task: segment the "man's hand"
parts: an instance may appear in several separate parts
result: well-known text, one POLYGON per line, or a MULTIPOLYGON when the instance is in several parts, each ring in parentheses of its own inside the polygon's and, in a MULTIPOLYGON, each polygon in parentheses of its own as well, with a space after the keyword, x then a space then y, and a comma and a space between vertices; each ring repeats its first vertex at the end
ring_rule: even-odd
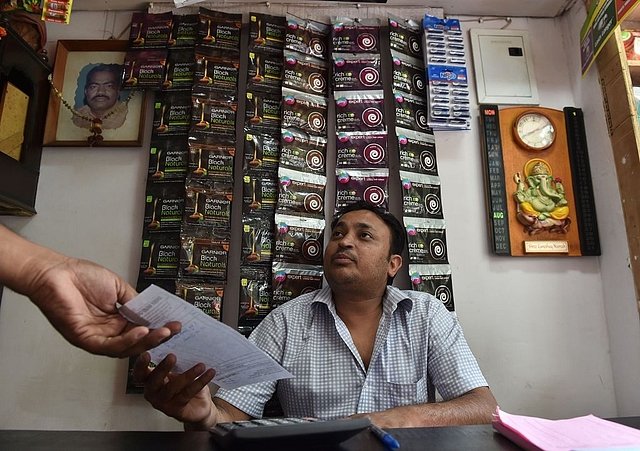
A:
POLYGON ((120 315, 116 307, 116 302, 123 304, 138 293, 120 277, 103 267, 87 261, 65 257, 62 261, 45 269, 34 277, 26 294, 40 309, 58 331, 72 344, 95 354, 117 357, 135 356, 159 344, 180 331, 181 325, 176 322, 169 323, 164 327, 151 331, 146 327, 133 324, 120 315))
POLYGON ((0 283, 15 291, 28 297, 36 304, 55 328, 72 344, 94 354, 116 357, 133 356, 154 347, 180 331, 181 325, 176 322, 168 323, 164 327, 151 331, 147 328, 133 324, 120 315, 115 306, 116 302, 125 303, 136 295, 136 291, 120 277, 106 268, 87 261, 68 257, 31 242, 17 235, 0 225, 0 283))
POLYGON ((211 369, 205 370, 204 364, 200 363, 196 365, 182 374, 176 374, 171 372, 177 361, 175 355, 170 354, 153 369, 149 369, 150 357, 148 353, 143 353, 136 362, 133 369, 133 378, 135 382, 144 384, 145 388, 144 393, 145 398, 153 407, 169 416, 185 423, 185 427, 192 429, 206 430, 217 423, 218 411, 211 398, 211 394, 207 385, 215 375, 215 370, 211 369))
POLYGON ((383 411, 351 415, 350 418, 356 418, 369 417, 373 423, 382 428, 424 427, 470 425, 491 423, 493 414, 497 406, 496 400, 488 387, 479 387, 451 400, 432 403, 402 406, 383 411))

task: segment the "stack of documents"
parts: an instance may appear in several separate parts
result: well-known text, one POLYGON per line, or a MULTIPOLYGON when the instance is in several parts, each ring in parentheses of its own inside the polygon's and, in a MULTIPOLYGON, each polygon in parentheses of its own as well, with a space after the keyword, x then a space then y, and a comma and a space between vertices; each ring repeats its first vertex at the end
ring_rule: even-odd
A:
POLYGON ((179 321, 182 325, 181 332, 170 339, 149 351, 152 363, 157 364, 171 353, 177 357, 177 364, 172 371, 182 373, 199 363, 204 363, 206 367, 216 369, 216 374, 212 382, 223 388, 233 388, 250 384, 294 377, 269 356, 238 332, 230 327, 208 316, 202 311, 180 298, 154 285, 152 285, 137 296, 119 307, 119 312, 130 321, 153 329, 158 328, 171 321, 179 321))
POLYGON ((619 451, 640 451, 640 430, 602 419, 592 415, 562 420, 552 420, 508 414, 498 408, 493 420, 493 426, 496 430, 519 446, 530 451, 571 451, 615 449, 619 451))

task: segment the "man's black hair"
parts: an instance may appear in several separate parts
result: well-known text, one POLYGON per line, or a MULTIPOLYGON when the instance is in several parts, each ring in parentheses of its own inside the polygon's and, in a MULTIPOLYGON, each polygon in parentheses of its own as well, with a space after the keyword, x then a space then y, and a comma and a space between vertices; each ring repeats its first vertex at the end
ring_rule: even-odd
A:
POLYGON ((96 66, 95 66, 87 73, 86 78, 86 83, 89 84, 91 78, 95 73, 100 72, 110 72, 114 75, 116 86, 117 84, 119 90, 121 84, 121 80, 123 68, 123 65, 114 63, 108 64, 102 63, 96 66))
POLYGON ((361 200, 346 206, 339 210, 335 215, 331 223, 331 231, 335 227, 340 218, 349 212, 361 210, 367 210, 372 212, 378 216, 389 228, 391 233, 391 241, 389 257, 394 254, 401 255, 404 249, 406 240, 406 234, 405 229, 398 219, 392 214, 363 200, 361 200))

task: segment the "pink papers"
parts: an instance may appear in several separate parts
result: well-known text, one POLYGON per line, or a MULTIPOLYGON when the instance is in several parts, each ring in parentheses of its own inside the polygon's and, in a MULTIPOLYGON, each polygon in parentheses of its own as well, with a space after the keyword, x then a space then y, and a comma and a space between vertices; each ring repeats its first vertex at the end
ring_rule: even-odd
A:
POLYGON ((598 448, 626 448, 633 447, 640 450, 640 430, 632 428, 599 418, 593 415, 561 420, 551 420, 510 414, 498 409, 494 415, 493 426, 497 431, 525 449, 532 451, 568 451, 598 448))

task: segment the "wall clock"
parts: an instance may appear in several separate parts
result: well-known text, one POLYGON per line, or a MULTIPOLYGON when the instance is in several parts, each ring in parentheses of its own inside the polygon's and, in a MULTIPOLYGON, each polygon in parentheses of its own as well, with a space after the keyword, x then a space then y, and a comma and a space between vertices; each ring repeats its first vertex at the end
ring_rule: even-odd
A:
POLYGON ((513 124, 513 132, 517 143, 523 148, 534 151, 543 150, 547 149, 554 143, 556 136, 556 128, 554 122, 549 116, 542 112, 533 110, 526 110, 517 117, 513 124))
POLYGON ((583 117, 580 109, 568 107, 562 110, 540 107, 519 107, 499 109, 496 105, 480 105, 485 183, 493 253, 516 256, 547 255, 578 256, 587 255, 600 255, 600 249, 583 117))

